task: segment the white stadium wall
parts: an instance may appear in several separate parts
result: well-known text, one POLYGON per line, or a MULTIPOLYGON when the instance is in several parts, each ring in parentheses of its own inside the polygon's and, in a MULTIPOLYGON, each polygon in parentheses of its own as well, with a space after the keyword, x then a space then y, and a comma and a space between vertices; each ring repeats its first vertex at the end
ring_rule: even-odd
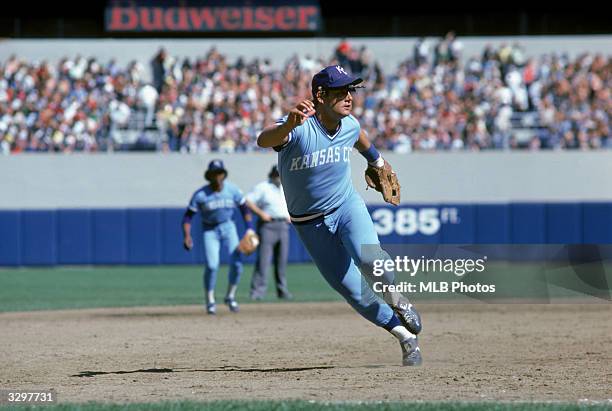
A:
MULTIPOLYGON (((245 191, 264 178, 277 157, 274 153, 196 155, 135 153, 118 154, 86 154, 64 155, 42 154, 17 155, 0 158, 0 209, 40 209, 102 207, 184 207, 192 192, 203 183, 202 175, 206 164, 213 158, 223 158, 229 171, 229 177, 245 191)), ((422 153, 407 155, 389 153, 385 155, 398 172, 402 186, 402 202, 412 204, 445 203, 504 203, 518 201, 548 201, 557 202, 612 201, 612 151, 591 152, 540 152, 422 153)), ((351 159, 354 184, 368 203, 381 203, 380 195, 371 190, 365 190, 363 175, 365 160, 354 151, 351 159)))

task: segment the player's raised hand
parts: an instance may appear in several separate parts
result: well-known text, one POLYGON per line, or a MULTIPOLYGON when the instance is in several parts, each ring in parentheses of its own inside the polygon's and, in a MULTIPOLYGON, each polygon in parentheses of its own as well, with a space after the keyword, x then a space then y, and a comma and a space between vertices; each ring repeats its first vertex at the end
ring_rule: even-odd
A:
POLYGON ((303 100, 294 108, 290 110, 286 121, 281 124, 277 124, 264 128, 257 139, 257 143, 259 146, 264 148, 281 146, 288 142, 289 136, 293 129, 303 124, 307 119, 315 114, 315 110, 314 103, 310 100, 303 100))
POLYGON ((308 118, 312 116, 316 113, 313 101, 309 100, 303 100, 294 108, 290 111, 287 120, 287 124, 294 128, 298 126, 303 124, 308 118))

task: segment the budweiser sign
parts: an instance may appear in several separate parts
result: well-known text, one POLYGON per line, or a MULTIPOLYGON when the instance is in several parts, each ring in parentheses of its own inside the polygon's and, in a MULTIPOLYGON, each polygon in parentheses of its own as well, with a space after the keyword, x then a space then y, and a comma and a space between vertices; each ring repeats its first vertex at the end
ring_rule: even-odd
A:
POLYGON ((320 10, 318 4, 314 3, 300 4, 282 4, 270 6, 242 5, 235 2, 224 2, 217 6, 210 5, 202 6, 182 4, 170 6, 158 5, 145 5, 137 3, 110 3, 106 10, 106 30, 113 32, 167 32, 171 31, 184 32, 263 31, 317 31, 320 27, 320 10))

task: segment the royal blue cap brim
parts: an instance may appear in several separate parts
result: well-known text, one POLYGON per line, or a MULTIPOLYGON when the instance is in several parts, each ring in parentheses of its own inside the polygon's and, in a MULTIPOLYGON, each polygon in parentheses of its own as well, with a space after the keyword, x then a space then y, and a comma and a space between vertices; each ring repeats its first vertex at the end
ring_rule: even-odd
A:
POLYGON ((327 86, 327 88, 340 88, 361 83, 363 80, 359 77, 352 77, 349 79, 339 79, 335 82, 334 82, 330 85, 327 86))

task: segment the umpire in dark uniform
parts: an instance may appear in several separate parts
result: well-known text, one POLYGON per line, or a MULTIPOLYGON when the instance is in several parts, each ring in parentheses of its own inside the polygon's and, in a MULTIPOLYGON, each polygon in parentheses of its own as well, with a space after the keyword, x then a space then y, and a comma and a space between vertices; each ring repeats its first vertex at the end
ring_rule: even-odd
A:
POLYGON ((286 276, 286 270, 289 248, 289 224, 290 220, 277 166, 275 164, 268 175, 268 180, 257 184, 247 196, 247 203, 253 212, 259 216, 257 231, 260 238, 259 251, 251 283, 250 297, 255 300, 262 300, 266 294, 268 273, 273 257, 277 296, 282 299, 291 299, 292 296, 287 287, 286 276))

